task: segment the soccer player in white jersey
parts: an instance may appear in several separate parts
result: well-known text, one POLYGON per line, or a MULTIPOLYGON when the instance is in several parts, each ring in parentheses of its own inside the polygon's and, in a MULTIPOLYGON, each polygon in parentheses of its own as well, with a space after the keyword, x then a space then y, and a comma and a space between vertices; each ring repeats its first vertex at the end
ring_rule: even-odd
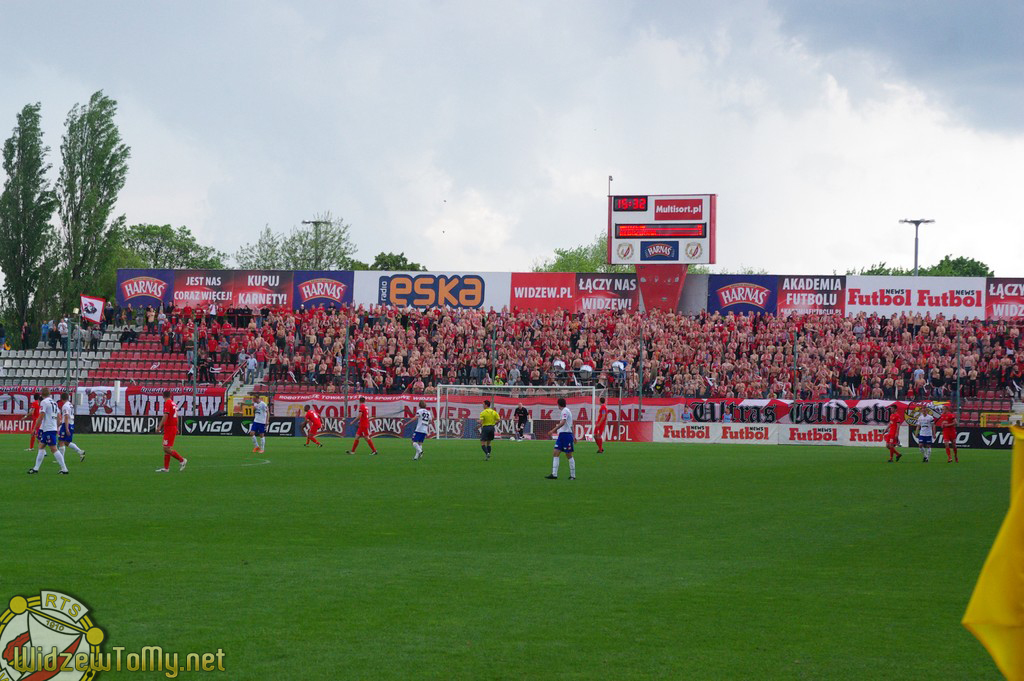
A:
POLYGON ((269 411, 268 404, 263 402, 260 396, 256 395, 253 399, 254 418, 250 428, 250 434, 252 438, 254 446, 253 453, 263 453, 265 449, 265 434, 269 411))
POLYGON ((917 419, 917 437, 920 450, 923 455, 923 462, 926 463, 930 461, 931 448, 933 440, 933 428, 935 417, 927 410, 923 410, 921 414, 917 419))
POLYGON ((556 427, 550 431, 549 436, 554 435, 557 431, 557 439, 554 446, 553 455, 552 473, 546 477, 550 479, 557 479, 560 460, 560 453, 565 453, 570 469, 570 480, 576 479, 575 461, 573 457, 574 445, 574 439, 572 426, 573 418, 571 411, 567 406, 564 398, 558 398, 558 405, 561 409, 560 420, 556 427))
POLYGON ((40 448, 38 452, 35 467, 26 471, 30 474, 37 474, 48 449, 62 469, 59 473, 65 475, 69 473, 62 453, 57 450, 57 437, 59 409, 56 402, 51 396, 48 388, 43 388, 41 392, 40 413, 34 428, 40 433, 40 448))
POLYGON ((416 425, 412 437, 412 444, 415 451, 414 460, 420 459, 423 455, 423 445, 429 430, 429 426, 431 422, 431 413, 427 410, 425 401, 421 400, 418 404, 418 408, 416 414, 416 425))
POLYGON ((77 444, 73 443, 75 415, 74 405, 71 399, 71 393, 64 392, 61 396, 63 402, 60 409, 60 422, 58 436, 58 447, 62 456, 66 455, 66 448, 71 447, 80 456, 80 461, 84 461, 85 455, 85 451, 79 448, 77 444))

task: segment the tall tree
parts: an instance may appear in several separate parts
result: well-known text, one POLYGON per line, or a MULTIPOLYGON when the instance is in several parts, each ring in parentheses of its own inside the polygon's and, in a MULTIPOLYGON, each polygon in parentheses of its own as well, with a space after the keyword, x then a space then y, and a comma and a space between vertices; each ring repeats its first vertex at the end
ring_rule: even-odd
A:
POLYGON ((600 233, 591 243, 565 249, 559 248, 554 249, 554 257, 535 265, 532 271, 539 272, 632 272, 634 267, 627 265, 610 265, 607 261, 607 233, 600 233))
POLYGON ((68 114, 65 133, 61 147, 62 161, 57 188, 61 226, 61 247, 64 264, 63 288, 60 302, 66 311, 82 287, 93 285, 109 267, 118 235, 116 231, 124 225, 124 216, 113 216, 118 196, 126 181, 130 149, 123 141, 114 120, 117 103, 99 91, 92 95, 87 106, 75 105, 68 114))
POLYGON ((129 226, 124 230, 122 236, 124 244, 129 251, 137 255, 143 267, 162 269, 225 269, 226 254, 211 247, 200 245, 188 227, 181 226, 176 229, 168 225, 138 224, 129 226))
POLYGON ((352 257, 356 249, 349 236, 350 226, 341 219, 334 217, 329 211, 321 214, 293 229, 289 235, 281 237, 282 264, 286 269, 307 270, 328 270, 349 269, 352 264, 352 257))
POLYGON ((371 270, 392 271, 425 271, 428 269, 421 264, 409 261, 403 252, 398 254, 381 252, 376 256, 374 262, 366 268, 371 270))
MULTIPOLYGON (((18 324, 28 320, 28 313, 42 274, 45 254, 54 231, 50 221, 57 205, 56 196, 46 175, 52 166, 45 160, 50 148, 43 144, 40 122, 40 103, 26 105, 17 116, 17 122, 12 135, 3 145, 3 167, 6 177, 3 191, 0 195, 0 266, 5 276, 4 299, 18 324)), ((8 335, 15 336, 14 330, 10 330, 8 335)))
POLYGON ((267 225, 261 232, 257 242, 247 244, 239 248, 234 257, 238 267, 244 269, 282 269, 283 262, 281 248, 281 237, 267 225))
MULTIPOLYGON (((955 257, 951 254, 947 254, 936 265, 919 267, 919 276, 950 276, 973 277, 989 277, 994 276, 992 269, 986 264, 980 261, 963 256, 955 257)), ((904 268, 893 266, 888 266, 884 261, 858 270, 848 270, 847 274, 890 276, 913 276, 913 268, 904 268)))

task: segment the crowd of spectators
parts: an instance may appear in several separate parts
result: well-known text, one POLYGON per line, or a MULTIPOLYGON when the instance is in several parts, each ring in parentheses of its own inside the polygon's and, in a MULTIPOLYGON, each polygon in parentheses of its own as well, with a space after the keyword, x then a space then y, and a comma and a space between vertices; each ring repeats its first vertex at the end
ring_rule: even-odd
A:
POLYGON ((963 396, 970 397, 989 387, 1019 395, 1024 364, 1020 337, 1024 319, 1013 322, 956 321, 929 315, 872 316, 804 315, 684 315, 668 312, 572 312, 494 311, 347 306, 333 309, 234 311, 214 315, 193 309, 145 310, 140 314, 148 330, 158 334, 164 352, 198 353, 200 363, 215 361, 239 366, 249 380, 308 385, 326 393, 344 388, 372 393, 429 393, 439 383, 554 385, 596 385, 624 395, 683 397, 940 399, 949 397, 959 379, 963 396))

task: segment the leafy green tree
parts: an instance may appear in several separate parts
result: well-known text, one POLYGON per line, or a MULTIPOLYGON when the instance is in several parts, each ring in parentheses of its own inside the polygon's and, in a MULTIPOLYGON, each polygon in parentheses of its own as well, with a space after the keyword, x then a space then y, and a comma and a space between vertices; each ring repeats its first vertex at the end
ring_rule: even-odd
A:
MULTIPOLYGON (((17 122, 12 135, 3 145, 3 168, 6 175, 3 191, 0 195, 0 267, 5 275, 4 300, 14 318, 8 319, 18 325, 27 320, 33 322, 29 317, 30 306, 37 291, 43 269, 46 251, 53 236, 53 228, 50 221, 57 206, 57 198, 46 175, 52 166, 45 160, 50 148, 43 144, 39 103, 26 105, 17 116, 17 122)), ((8 335, 14 337, 17 331, 8 328, 8 335)))
POLYGON ((367 269, 374 270, 389 271, 427 271, 426 267, 418 263, 412 262, 408 260, 403 252, 398 254, 381 252, 376 256, 374 261, 367 269))
MULTIPOLYGON (((992 269, 986 264, 980 261, 962 256, 954 258, 950 253, 936 264, 931 266, 919 267, 919 276, 949 276, 972 277, 989 277, 994 276, 992 269)), ((914 275, 913 268, 904 268, 893 266, 888 266, 884 261, 859 270, 848 270, 847 275, 906 276, 914 275)))
POLYGON ((142 267, 160 269, 225 269, 226 254, 211 247, 200 245, 188 227, 182 226, 175 229, 170 225, 137 224, 129 226, 123 231, 122 240, 128 251, 138 255, 142 267))
POLYGON ((600 233, 591 243, 581 245, 571 248, 556 248, 552 259, 546 260, 534 266, 532 271, 539 272, 632 272, 634 267, 627 265, 610 265, 607 261, 607 233, 600 233))
POLYGON ((935 276, 990 277, 994 276, 992 269, 986 264, 980 261, 962 256, 954 258, 951 254, 947 254, 940 262, 928 269, 927 274, 935 276))
POLYGON ((126 181, 130 149, 123 141, 114 120, 117 108, 116 102, 97 90, 85 106, 75 105, 68 114, 65 133, 61 147, 62 163, 57 184, 58 208, 61 224, 59 244, 63 261, 63 266, 58 303, 62 312, 71 308, 82 288, 96 286, 104 272, 109 276, 112 258, 117 249, 118 231, 124 224, 124 216, 113 216, 118 195, 126 181))
POLYGON ((353 265, 366 265, 351 258, 356 250, 349 236, 350 226, 338 218, 334 218, 330 212, 326 212, 292 230, 290 234, 280 234, 265 226, 256 243, 243 246, 236 251, 234 258, 240 268, 251 269, 337 270, 342 269, 359 269, 353 265))
POLYGON ((291 233, 281 239, 281 246, 284 269, 307 270, 330 270, 349 269, 355 249, 349 235, 350 226, 341 219, 335 217, 328 211, 293 229, 291 233))
POLYGON ((267 225, 261 232, 256 242, 245 245, 239 248, 234 257, 238 267, 242 269, 282 269, 281 237, 267 225))
MULTIPOLYGON (((606 273, 625 272, 633 272, 635 268, 631 265, 610 265, 607 261, 607 232, 601 232, 592 243, 565 249, 556 248, 552 259, 543 261, 532 268, 534 272, 602 272, 606 273)), ((687 274, 707 274, 709 270, 705 265, 690 265, 687 274)))

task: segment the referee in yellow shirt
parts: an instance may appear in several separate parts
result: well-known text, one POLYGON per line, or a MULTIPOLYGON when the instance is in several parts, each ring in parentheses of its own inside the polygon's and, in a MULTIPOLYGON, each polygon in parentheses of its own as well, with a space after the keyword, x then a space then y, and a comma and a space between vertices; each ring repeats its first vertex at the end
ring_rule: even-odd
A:
POLYGON ((480 440, 481 448, 485 455, 485 460, 489 460, 491 453, 491 443, 494 439, 495 435, 495 425, 500 419, 498 412, 491 408, 490 401, 486 400, 483 403, 484 408, 481 412, 479 417, 480 433, 480 440))

